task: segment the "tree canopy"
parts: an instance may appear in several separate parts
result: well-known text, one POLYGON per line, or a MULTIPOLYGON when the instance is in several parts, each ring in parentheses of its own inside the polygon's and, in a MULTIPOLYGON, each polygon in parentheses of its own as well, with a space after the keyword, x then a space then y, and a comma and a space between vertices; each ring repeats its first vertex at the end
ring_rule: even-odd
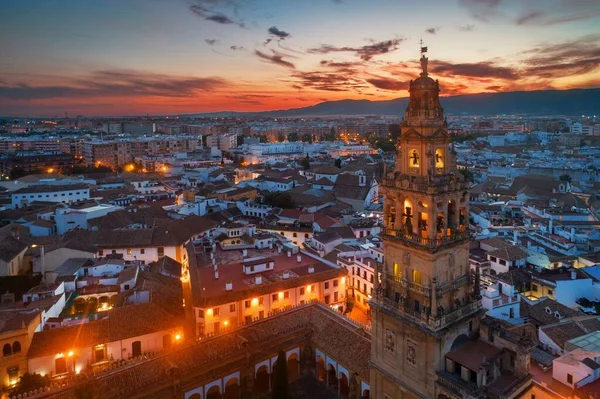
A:
POLYGON ((288 399, 289 396, 288 391, 288 375, 287 362, 285 352, 280 350, 275 365, 274 369, 273 384, 272 399, 288 399))

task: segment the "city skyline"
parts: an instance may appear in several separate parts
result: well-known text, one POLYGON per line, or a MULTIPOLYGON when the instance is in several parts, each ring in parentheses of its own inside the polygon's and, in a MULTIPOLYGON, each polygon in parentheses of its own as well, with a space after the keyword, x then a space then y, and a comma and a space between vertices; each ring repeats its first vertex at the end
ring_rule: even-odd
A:
POLYGON ((418 72, 419 41, 423 39, 430 52, 430 73, 440 80, 442 95, 523 90, 585 88, 600 86, 600 36, 595 28, 600 20, 600 4, 593 1, 541 1, 529 5, 507 0, 474 0, 410 2, 333 0, 294 2, 215 0, 79 2, 68 0, 57 3, 7 1, 0 5, 0 13, 9 17, 0 28, 3 45, 0 67, 0 115, 28 116, 99 115, 134 115, 229 111, 258 111, 308 106, 327 100, 356 99, 384 100, 407 96, 408 83, 418 72))

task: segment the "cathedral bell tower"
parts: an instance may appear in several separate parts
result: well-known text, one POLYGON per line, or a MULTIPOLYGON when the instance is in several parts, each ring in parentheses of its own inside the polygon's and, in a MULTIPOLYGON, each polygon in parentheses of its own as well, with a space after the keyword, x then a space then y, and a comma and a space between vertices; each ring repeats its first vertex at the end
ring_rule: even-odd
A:
POLYGON ((380 189, 384 198, 384 227, 382 232, 385 254, 384 270, 378 270, 379 278, 376 294, 371 301, 372 319, 372 341, 370 382, 372 397, 379 399, 422 398, 436 398, 436 371, 444 369, 444 356, 457 341, 461 341, 479 329, 478 324, 482 313, 478 293, 469 270, 469 235, 468 224, 469 206, 468 183, 456 169, 455 156, 447 129, 447 124, 439 99, 439 82, 430 78, 427 70, 428 60, 422 47, 421 76, 409 84, 410 99, 401 128, 401 136, 398 141, 394 170, 384 177, 380 189))

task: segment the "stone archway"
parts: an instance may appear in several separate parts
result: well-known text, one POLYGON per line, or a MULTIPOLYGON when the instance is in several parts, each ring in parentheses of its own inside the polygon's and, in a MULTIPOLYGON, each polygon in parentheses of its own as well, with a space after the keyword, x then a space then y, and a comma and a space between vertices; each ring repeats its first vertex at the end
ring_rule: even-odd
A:
POLYGON ((299 362, 297 353, 293 353, 287 358, 288 380, 291 382, 296 380, 299 376, 299 362))
POLYGON ((222 397, 219 386, 215 385, 216 386, 212 386, 207 392, 206 395, 206 399, 221 399, 222 397))
POLYGON ((261 395, 268 392, 270 388, 270 381, 269 370, 267 365, 262 365, 256 372, 255 378, 254 389, 254 393, 256 396, 261 395))
POLYGON ((453 342, 451 346, 450 350, 452 350, 456 349, 461 346, 466 342, 468 341, 468 337, 466 334, 462 334, 458 336, 457 336, 453 342))
POLYGON ((225 385, 223 399, 238 399, 240 396, 240 391, 239 382, 237 378, 230 378, 225 385))
POLYGON ((317 379, 322 382, 326 382, 326 372, 325 363, 324 359, 320 356, 318 356, 317 359, 317 379))
POLYGON ((370 399, 370 391, 369 389, 366 389, 362 392, 361 399, 370 399))
POLYGON ((339 374, 339 395, 341 399, 348 399, 349 395, 349 382, 347 377, 345 373, 341 372, 339 374))
POLYGON ((336 392, 337 392, 338 388, 338 379, 336 375, 336 371, 332 364, 329 364, 327 368, 327 382, 330 388, 336 392))

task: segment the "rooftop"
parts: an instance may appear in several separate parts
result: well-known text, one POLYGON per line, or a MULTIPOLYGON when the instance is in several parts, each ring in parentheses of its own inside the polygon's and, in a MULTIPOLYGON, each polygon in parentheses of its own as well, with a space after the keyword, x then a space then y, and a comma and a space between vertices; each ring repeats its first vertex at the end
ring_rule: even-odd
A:
POLYGON ((279 254, 276 249, 249 249, 244 257, 241 250, 224 251, 217 247, 214 257, 218 266, 219 279, 215 280, 215 274, 210 256, 203 253, 196 253, 196 257, 190 256, 190 271, 195 303, 199 306, 226 303, 251 297, 255 295, 263 295, 290 288, 321 281, 326 277, 333 278, 345 275, 345 271, 334 265, 328 264, 305 252, 300 253, 301 260, 298 262, 296 254, 289 257, 284 253, 279 254), (244 259, 262 257, 261 264, 266 260, 274 262, 274 266, 272 270, 247 275, 243 270, 244 259), (232 283, 232 289, 227 292, 225 284, 232 283), (256 284, 256 276, 260 276, 262 280, 260 284, 256 284), (289 277, 284 279, 283 272, 289 270, 289 277), (313 267, 314 271, 310 274, 309 267, 313 267))

